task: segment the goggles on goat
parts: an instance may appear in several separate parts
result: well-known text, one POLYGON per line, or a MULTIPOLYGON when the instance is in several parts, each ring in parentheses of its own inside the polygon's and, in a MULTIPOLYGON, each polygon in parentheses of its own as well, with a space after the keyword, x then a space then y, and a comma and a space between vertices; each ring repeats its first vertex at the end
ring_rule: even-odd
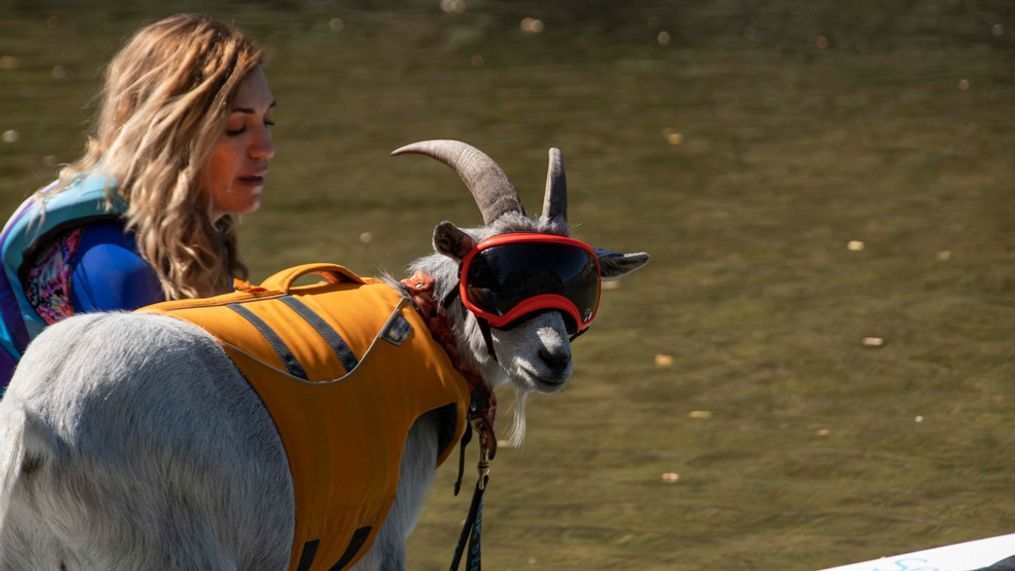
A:
POLYGON ((600 266, 594 250, 584 242, 561 236, 536 233, 510 233, 495 236, 480 242, 463 258, 460 269, 460 296, 467 309, 496 328, 503 328, 532 313, 547 310, 558 310, 564 314, 568 332, 573 338, 587 329, 594 318, 599 304, 601 288, 600 266))

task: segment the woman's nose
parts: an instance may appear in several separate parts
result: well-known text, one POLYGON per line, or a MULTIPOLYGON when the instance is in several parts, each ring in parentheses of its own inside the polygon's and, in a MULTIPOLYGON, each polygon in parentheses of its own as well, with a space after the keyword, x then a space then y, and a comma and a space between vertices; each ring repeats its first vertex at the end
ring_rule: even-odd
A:
POLYGON ((272 139, 271 133, 268 126, 263 126, 255 136, 251 142, 249 152, 252 158, 262 160, 272 158, 275 153, 275 148, 272 139))

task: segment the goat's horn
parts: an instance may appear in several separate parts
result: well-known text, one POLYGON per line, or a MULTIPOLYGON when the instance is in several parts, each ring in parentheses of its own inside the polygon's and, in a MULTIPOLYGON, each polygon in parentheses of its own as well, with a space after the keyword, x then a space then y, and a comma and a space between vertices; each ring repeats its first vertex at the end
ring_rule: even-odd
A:
POLYGON ((549 161, 542 213, 542 219, 549 221, 559 217, 563 221, 567 221, 567 189, 565 171, 561 150, 552 147, 549 151, 549 161))
POLYGON ((482 214, 485 224, 489 224, 505 213, 513 211, 525 214, 516 190, 500 167, 487 155, 475 148, 463 142, 452 140, 430 140, 410 144, 393 151, 392 155, 411 153, 421 154, 439 160, 454 169, 464 182, 473 195, 482 214))

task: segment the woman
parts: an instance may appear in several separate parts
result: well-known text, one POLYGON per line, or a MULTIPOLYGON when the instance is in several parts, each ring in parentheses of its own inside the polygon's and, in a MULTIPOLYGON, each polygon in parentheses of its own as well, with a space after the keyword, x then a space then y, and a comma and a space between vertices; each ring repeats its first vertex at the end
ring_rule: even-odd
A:
POLYGON ((176 15, 140 29, 113 59, 106 73, 103 97, 95 131, 89 138, 84 156, 61 171, 59 179, 27 200, 5 226, 0 242, 3 271, 0 275, 0 390, 5 386, 25 345, 46 326, 78 312, 131 309, 168 299, 208 296, 231 291, 234 279, 247 279, 247 269, 238 256, 235 231, 237 216, 258 209, 269 159, 275 154, 270 131, 274 102, 262 68, 263 52, 238 31, 202 16, 176 15))

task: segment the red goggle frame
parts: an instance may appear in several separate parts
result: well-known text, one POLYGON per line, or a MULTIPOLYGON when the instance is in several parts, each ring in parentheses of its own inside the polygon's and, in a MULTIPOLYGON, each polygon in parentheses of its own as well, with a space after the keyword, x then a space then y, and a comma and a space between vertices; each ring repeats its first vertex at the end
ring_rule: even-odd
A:
POLYGON ((460 298, 467 309, 496 328, 503 328, 531 313, 546 310, 559 310, 574 323, 568 323, 568 332, 574 337, 588 329, 597 312, 601 294, 601 269, 593 247, 581 241, 566 237, 539 233, 509 233, 495 236, 480 242, 463 258, 460 268, 460 298))

